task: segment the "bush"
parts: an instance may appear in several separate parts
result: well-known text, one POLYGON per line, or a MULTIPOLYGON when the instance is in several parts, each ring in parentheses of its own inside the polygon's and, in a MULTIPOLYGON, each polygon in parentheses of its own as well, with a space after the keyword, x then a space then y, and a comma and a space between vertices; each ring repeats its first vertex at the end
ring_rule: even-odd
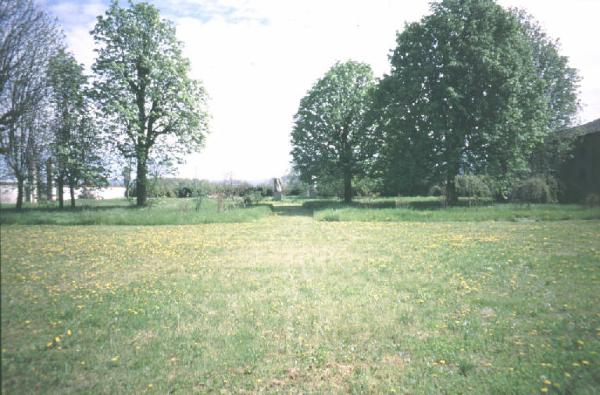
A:
POLYGON ((593 208, 591 207, 596 207, 600 206, 600 195, 595 193, 591 193, 586 196, 584 200, 584 204, 588 207, 593 208))
POLYGON ((353 195, 361 197, 374 197, 378 196, 381 191, 381 184, 379 180, 371 179, 373 178, 364 177, 362 178, 355 178, 353 181, 353 195))
POLYGON ((243 196, 243 201, 245 206, 257 204, 262 200, 263 196, 261 192, 259 191, 251 191, 249 192, 243 196))
POLYGON ((458 196, 466 197, 487 198, 492 196, 492 193, 483 176, 471 175, 460 175, 455 177, 455 181, 456 189, 458 196))
POLYGON ((428 195, 437 197, 441 196, 445 194, 445 190, 442 186, 438 185, 433 185, 429 190, 428 195))
POLYGON ((556 201, 556 194, 546 180, 540 177, 534 177, 522 181, 518 183, 513 187, 511 195, 511 200, 518 202, 537 203, 550 203, 556 201))

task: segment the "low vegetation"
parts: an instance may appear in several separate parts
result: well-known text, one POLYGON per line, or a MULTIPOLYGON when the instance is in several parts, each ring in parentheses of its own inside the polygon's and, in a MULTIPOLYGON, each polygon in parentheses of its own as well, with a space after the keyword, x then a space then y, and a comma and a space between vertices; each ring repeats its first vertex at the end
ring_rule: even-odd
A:
POLYGON ((135 207, 127 199, 118 199, 102 201, 78 201, 79 206, 74 209, 60 210, 54 206, 32 206, 21 211, 6 208, 2 208, 0 216, 0 224, 75 225, 162 225, 245 222, 260 219, 272 213, 268 206, 245 206, 241 199, 228 199, 223 201, 220 208, 218 200, 194 198, 190 199, 152 199, 150 205, 142 208, 135 207))
POLYGON ((588 208, 577 205, 553 205, 531 204, 524 205, 512 204, 499 204, 491 206, 455 207, 443 209, 421 209, 410 207, 373 209, 353 207, 347 207, 323 209, 314 212, 314 219, 322 221, 402 221, 435 222, 494 221, 545 221, 568 220, 583 220, 600 219, 600 208, 588 208))
MULTIPOLYGON (((489 222, 322 222, 310 218, 314 208, 318 219, 326 202, 283 202, 272 207, 272 214, 257 221, 186 226, 39 226, 5 225, 1 226, 2 393, 156 393, 254 392, 473 393, 595 393, 600 385, 600 221, 489 222)), ((412 209, 350 207, 335 211, 404 212, 412 209)), ((156 205, 145 212, 150 216, 165 209, 156 205)), ((444 213, 450 210, 411 210, 415 212, 444 213)), ((478 207, 471 210, 504 210, 497 207, 478 207)))

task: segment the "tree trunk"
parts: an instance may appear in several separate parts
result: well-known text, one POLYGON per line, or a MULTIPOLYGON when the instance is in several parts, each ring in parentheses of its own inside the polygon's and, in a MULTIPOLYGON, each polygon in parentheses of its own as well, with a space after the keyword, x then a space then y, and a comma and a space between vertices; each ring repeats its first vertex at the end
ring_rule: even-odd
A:
POLYGON ((52 160, 48 159, 46 163, 46 167, 47 185, 46 187, 47 199, 49 202, 53 200, 53 190, 52 192, 53 184, 53 175, 52 160))
POLYGON ((349 170, 345 170, 344 175, 344 202, 347 203, 351 203, 352 201, 352 174, 349 170))
POLYGON ((71 185, 69 185, 70 198, 71 208, 74 208, 75 206, 75 198, 74 187, 71 185))
POLYGON ((123 175, 125 190, 125 197, 128 198, 129 198, 129 188, 131 180, 131 169, 127 166, 126 166, 123 171, 123 175))
POLYGON ((456 204, 458 201, 457 192, 456 194, 455 176, 452 176, 448 175, 446 182, 446 204, 449 206, 457 205, 456 204))
POLYGON ((64 198, 63 194, 64 182, 63 178, 59 173, 59 177, 57 179, 57 199, 59 203, 59 208, 62 209, 64 208, 64 198))
POLYGON ((27 177, 27 181, 25 182, 24 189, 24 199, 26 203, 31 203, 32 187, 32 183, 30 177, 27 177))
POLYGON ((21 177, 17 177, 17 194, 16 209, 21 211, 23 203, 24 185, 24 180, 22 176, 21 177))
POLYGON ((138 155, 137 166, 136 192, 136 205, 139 207, 145 206, 147 199, 147 163, 146 161, 147 155, 142 154, 138 155))
POLYGON ((42 166, 38 163, 37 165, 36 163, 35 173, 36 193, 36 197, 38 204, 42 202, 44 198, 43 193, 43 183, 41 173, 42 175, 42 166))

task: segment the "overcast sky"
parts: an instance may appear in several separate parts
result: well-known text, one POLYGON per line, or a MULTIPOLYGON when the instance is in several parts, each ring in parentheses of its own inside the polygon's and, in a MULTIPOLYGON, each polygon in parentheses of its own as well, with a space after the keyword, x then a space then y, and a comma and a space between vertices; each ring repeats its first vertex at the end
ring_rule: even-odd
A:
MULTIPOLYGON (((389 71, 388 55, 395 45, 395 33, 402 30, 405 23, 417 21, 430 10, 427 0, 184 0, 149 0, 161 10, 163 16, 175 22, 179 39, 185 44, 184 54, 191 60, 192 77, 202 80, 210 96, 211 131, 203 151, 188 158, 187 164, 180 168, 179 176, 222 180, 228 173, 239 179, 258 180, 282 176, 290 166, 290 135, 294 115, 301 99, 316 80, 337 61, 354 60, 369 63, 378 77, 389 71)), ((578 69, 582 77, 580 123, 600 118, 600 46, 597 42, 600 32, 598 17, 600 13, 600 0, 498 0, 502 6, 524 8, 538 20, 550 36, 561 39, 561 54, 570 57, 570 65, 578 69)), ((38 0, 47 10, 58 18, 64 28, 68 45, 78 60, 89 68, 94 59, 94 43, 89 33, 94 25, 96 16, 105 13, 109 0, 38 0)))

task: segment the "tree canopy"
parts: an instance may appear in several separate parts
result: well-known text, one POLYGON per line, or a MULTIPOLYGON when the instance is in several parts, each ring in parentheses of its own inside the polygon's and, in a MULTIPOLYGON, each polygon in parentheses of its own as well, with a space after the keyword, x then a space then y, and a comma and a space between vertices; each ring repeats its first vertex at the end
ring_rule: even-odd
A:
POLYGON ((374 138, 371 127, 365 123, 366 115, 370 107, 371 96, 375 83, 371 67, 363 63, 349 61, 344 63, 337 63, 320 79, 314 85, 300 103, 292 133, 292 154, 295 168, 300 172, 303 179, 310 183, 332 178, 343 181, 344 187, 344 198, 348 203, 352 198, 352 177, 364 173, 374 153, 374 138))
POLYGON ((176 39, 174 24, 161 18, 157 8, 146 3, 129 3, 129 7, 123 9, 117 1, 113 1, 105 15, 100 16, 92 33, 98 46, 97 51, 98 55, 93 67, 96 78, 94 82, 95 96, 104 118, 107 122, 116 146, 124 156, 135 159, 137 167, 137 205, 144 205, 146 200, 147 164, 154 151, 173 157, 201 149, 207 130, 206 93, 199 82, 189 77, 189 61, 182 56, 182 44, 176 39))
POLYGON ((94 119, 90 114, 92 107, 87 94, 87 78, 84 74, 82 65, 78 64, 73 55, 61 49, 56 55, 51 58, 48 71, 51 90, 50 99, 54 113, 52 125, 53 135, 53 149, 57 173, 57 185, 59 206, 63 208, 63 185, 68 185, 71 196, 71 206, 75 206, 74 189, 81 186, 101 186, 106 182, 105 171, 102 159, 99 152, 103 142, 97 130, 94 119))
MULTIPOLYGON (((558 100, 548 100, 550 82, 543 78, 539 62, 536 63, 534 40, 517 17, 491 0, 446 0, 432 4, 432 14, 425 17, 419 22, 408 25, 397 37, 397 45, 391 57, 392 72, 382 80, 377 102, 382 135, 384 142, 380 164, 384 178, 392 179, 401 171, 409 185, 417 189, 424 183, 442 182, 446 185, 448 201, 452 203, 456 200, 454 177, 461 172, 474 172, 488 174, 498 179, 507 180, 526 169, 533 150, 544 138, 553 124, 565 118, 556 111, 558 100)), ((566 69, 558 67, 555 72, 564 73, 566 69)))
POLYGON ((42 11, 30 0, 17 0, 13 1, 0 1, 0 152, 18 183, 17 208, 21 208, 24 196, 31 197, 24 193, 24 182, 29 179, 28 186, 32 186, 35 174, 39 175, 39 166, 47 146, 46 126, 48 122, 46 108, 49 87, 47 75, 47 69, 50 59, 62 45, 60 32, 57 26, 46 13, 42 11))

